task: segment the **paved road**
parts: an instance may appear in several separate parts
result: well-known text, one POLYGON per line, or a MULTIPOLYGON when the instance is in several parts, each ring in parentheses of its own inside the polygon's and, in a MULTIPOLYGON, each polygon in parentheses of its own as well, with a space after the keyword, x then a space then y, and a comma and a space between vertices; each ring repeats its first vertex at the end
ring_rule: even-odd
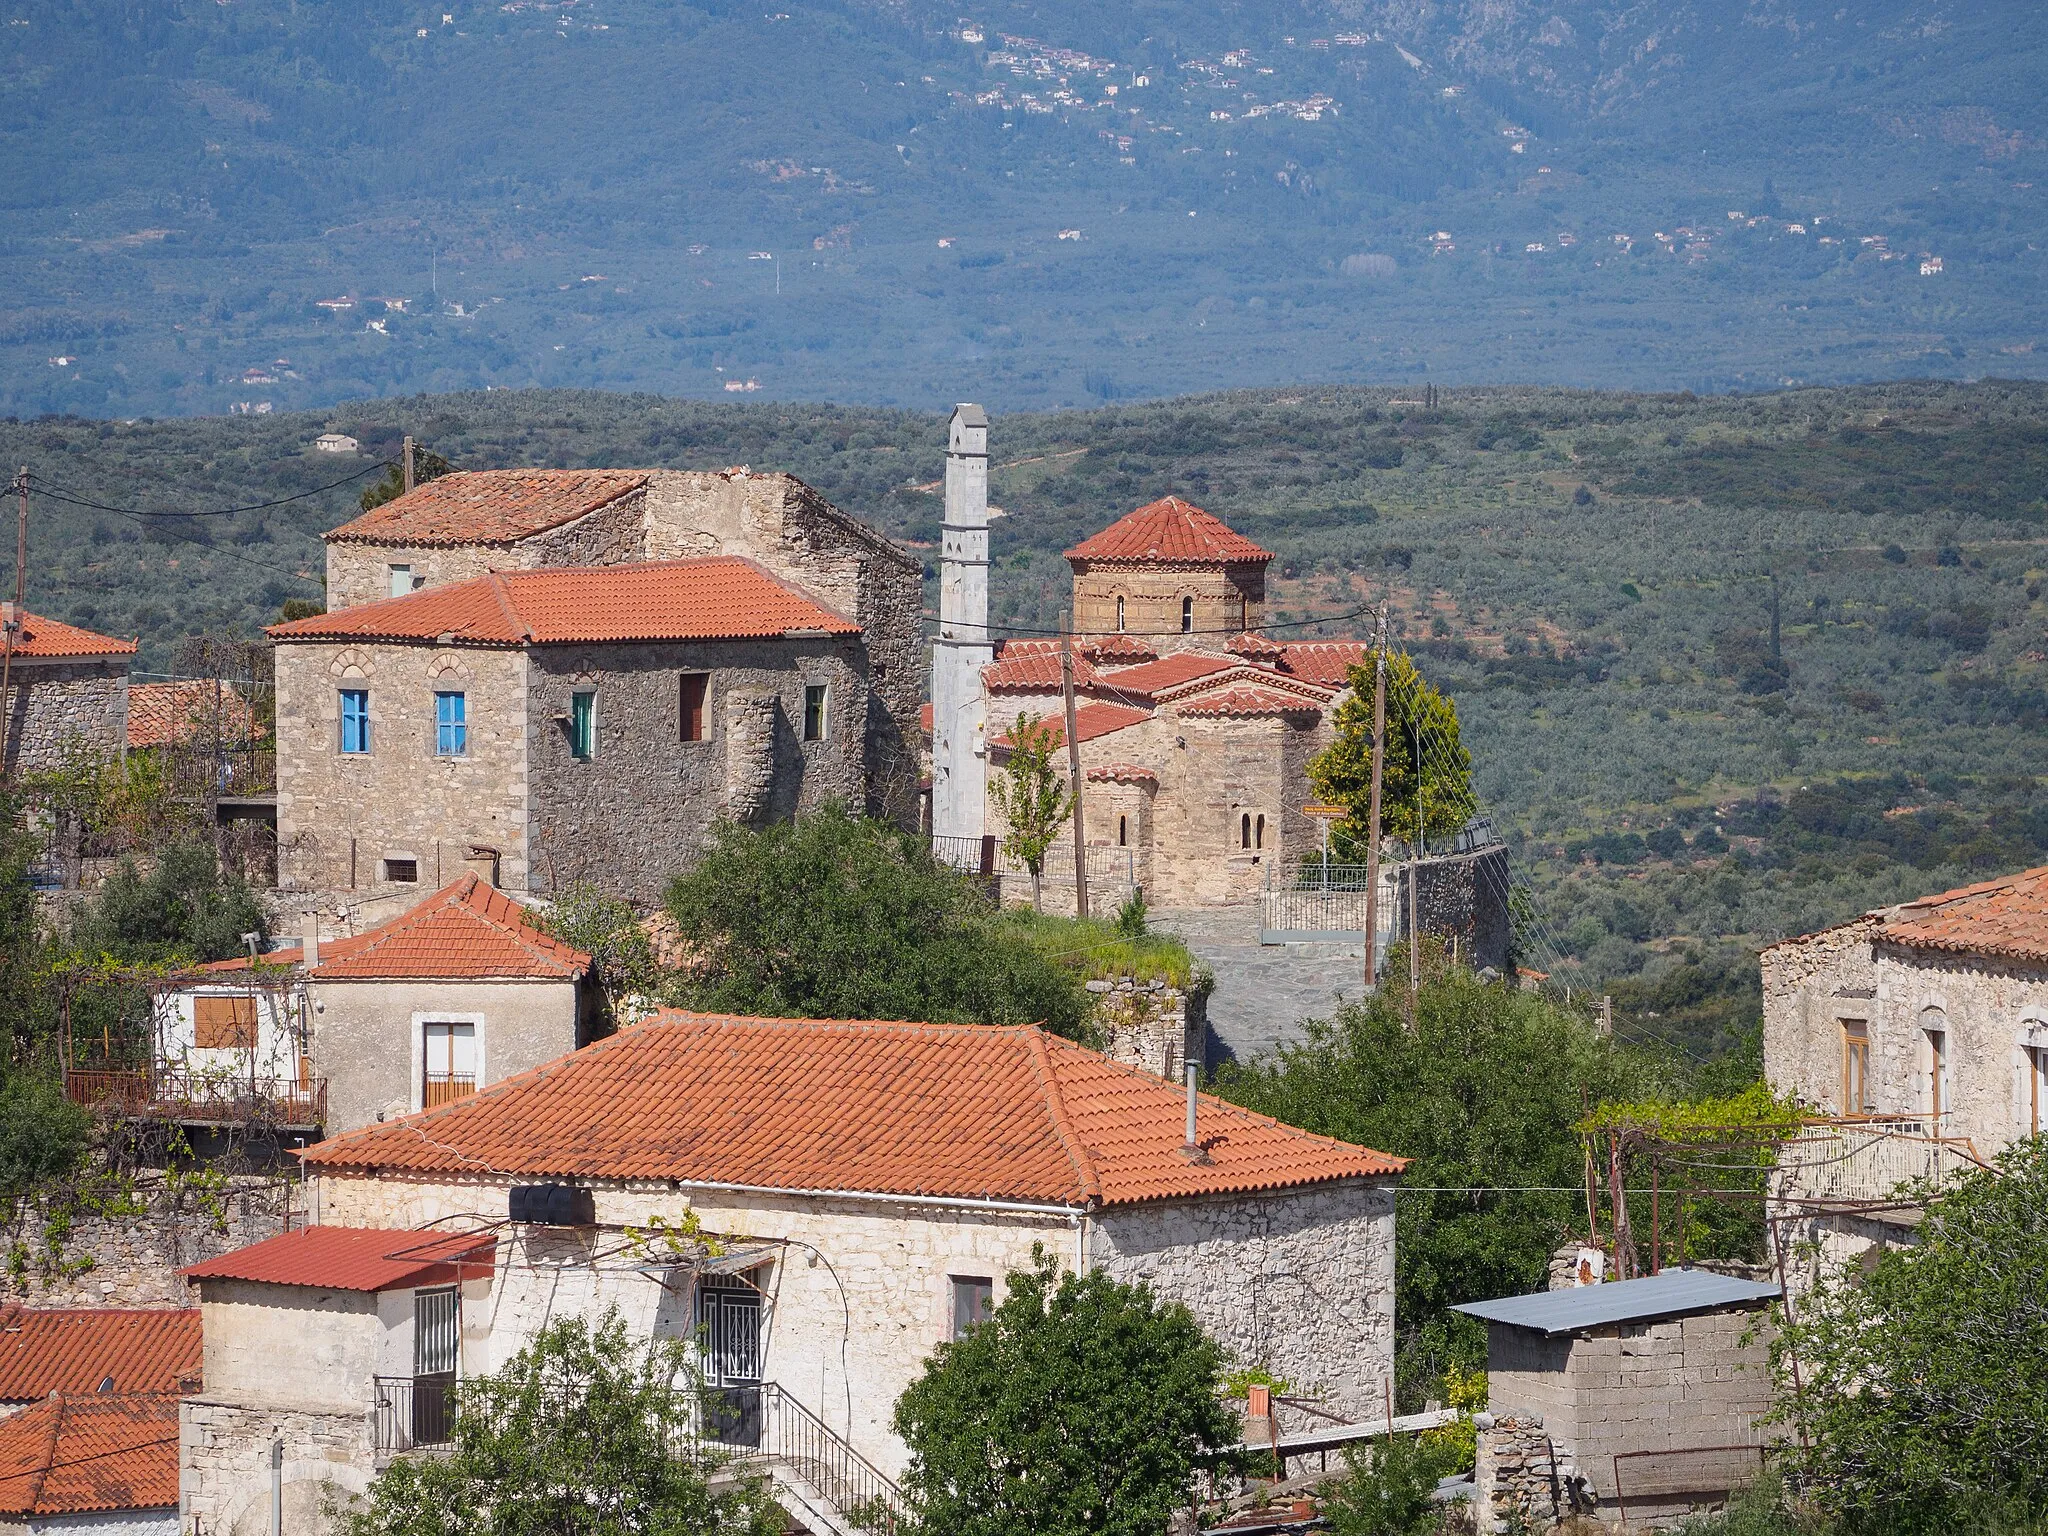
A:
POLYGON ((1244 1061, 1301 1038, 1301 1022, 1310 1017, 1327 1017, 1343 1001, 1357 999, 1361 992, 1362 943, 1321 943, 1260 946, 1258 905, 1226 908, 1156 909, 1148 916, 1155 927, 1176 934, 1215 972, 1216 986, 1208 1005, 1211 1065, 1226 1055, 1244 1061))

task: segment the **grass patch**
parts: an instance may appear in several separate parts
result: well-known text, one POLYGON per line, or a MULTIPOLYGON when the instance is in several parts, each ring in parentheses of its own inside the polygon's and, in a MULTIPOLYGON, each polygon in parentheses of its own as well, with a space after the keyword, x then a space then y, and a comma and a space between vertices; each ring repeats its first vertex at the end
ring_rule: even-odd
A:
POLYGON ((1086 981, 1131 976, 1141 981, 1160 980, 1186 991, 1197 984, 1205 987, 1213 980, 1178 938, 1144 929, 1141 918, 1136 924, 1090 919, 1084 920, 1033 912, 1027 908, 1006 908, 994 922, 1021 934, 1047 957, 1072 969, 1086 981))

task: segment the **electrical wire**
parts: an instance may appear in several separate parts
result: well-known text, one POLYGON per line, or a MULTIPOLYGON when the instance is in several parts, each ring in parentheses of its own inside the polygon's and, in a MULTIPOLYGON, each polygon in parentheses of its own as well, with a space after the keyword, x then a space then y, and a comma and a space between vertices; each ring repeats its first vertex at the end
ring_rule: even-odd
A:
POLYGON ((292 504, 322 495, 392 467, 394 461, 385 460, 373 463, 341 479, 301 493, 253 504, 193 511, 151 511, 117 506, 92 500, 82 493, 57 485, 35 472, 29 476, 30 490, 68 504, 146 520, 177 519, 197 519, 233 516, 292 504))

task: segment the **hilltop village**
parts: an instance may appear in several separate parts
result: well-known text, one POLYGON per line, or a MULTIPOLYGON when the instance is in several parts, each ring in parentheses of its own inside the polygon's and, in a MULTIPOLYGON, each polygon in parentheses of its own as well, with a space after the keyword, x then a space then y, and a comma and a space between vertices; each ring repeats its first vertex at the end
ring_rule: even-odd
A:
MULTIPOLYGON (((1032 1328, 1082 1294, 1127 1310, 1112 1371, 1071 1347, 1044 1400, 1107 1402, 1150 1370, 1136 1317, 1201 1364, 1184 1425, 1168 1393, 1096 1420, 1080 1461, 1107 1462, 1116 1433, 1161 1436, 1157 1518, 1075 1516, 1071 1530, 1356 1531, 1345 1510, 1408 1477, 1409 1532, 1673 1524, 1735 1496, 1789 1450, 1783 1376, 1852 1271, 1912 1263, 1948 1189, 1983 1191, 2039 1132, 2048 1066, 2048 874, 2033 870, 1887 907, 1764 950, 1762 1083, 1684 1102, 1524 962, 1513 872, 1420 674, 1373 632, 1304 640, 1266 615, 1269 550, 1181 495, 1114 510, 1068 551, 1068 619, 1052 632, 999 632, 989 612, 989 417, 966 403, 949 418, 935 621, 923 613, 923 561, 786 472, 617 468, 415 471, 326 536, 326 602, 266 630, 271 683, 139 678, 135 644, 7 605, 0 772, 46 796, 20 809, 47 908, 82 923, 214 921, 205 956, 180 940, 51 972, 57 1077, 50 1123, 90 1124, 103 1182, 18 1190, 0 1354, 0 1529, 204 1536, 356 1530, 476 1467, 478 1436, 515 1434, 517 1381, 556 1348, 668 1360, 701 1390, 650 1444, 706 1476, 697 1531, 936 1532, 976 1498, 930 1407, 1001 1337, 1003 1378, 1028 1377, 1032 1328), (1532 1262, 1427 1251, 1479 1292, 1414 1279, 1439 1194, 1475 1205, 1501 1183, 1446 1186, 1428 1136, 1279 1097, 1332 1034, 1297 1033, 1294 1057, 1237 1061, 1207 1012, 1218 979, 1176 938, 1233 924, 1295 969, 1346 972, 1354 1037, 1423 1078, 1490 1050, 1474 1017, 1523 1031, 1526 1098, 1547 1066, 1574 1073, 1532 1262), (212 836, 205 875, 169 898, 176 858, 109 853, 47 786, 143 776, 198 800, 212 836), (802 1005, 859 980, 951 999, 929 1017, 830 1016, 802 1005), (953 923, 935 976, 849 977, 867 955, 913 956, 953 923)), ((975 1457, 1029 1457, 986 1397, 975 1457)))

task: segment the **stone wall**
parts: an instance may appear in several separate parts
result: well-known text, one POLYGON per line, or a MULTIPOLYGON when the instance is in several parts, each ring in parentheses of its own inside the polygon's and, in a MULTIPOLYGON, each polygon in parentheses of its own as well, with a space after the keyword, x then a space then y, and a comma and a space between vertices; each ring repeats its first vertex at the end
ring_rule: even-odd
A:
POLYGON ((270 1528, 271 1442, 282 1441, 282 1528, 292 1536, 326 1536, 334 1527, 328 1514, 332 1505, 366 1491, 377 1471, 367 1402, 352 1412, 282 1407, 251 1407, 202 1395, 181 1402, 178 1451, 181 1519, 185 1536, 266 1536, 270 1528))
POLYGON ((1468 853, 1429 858, 1401 865, 1396 876, 1398 935, 1406 935, 1410 914, 1408 880, 1416 880, 1417 915, 1423 933, 1456 945, 1457 960, 1475 970, 1489 967, 1505 975, 1511 957, 1512 929, 1507 898, 1511 878, 1505 847, 1494 845, 1468 853))
POLYGON ((501 648, 322 641, 277 645, 279 881, 289 889, 378 894, 400 889, 423 894, 459 877, 471 845, 500 851, 500 880, 507 889, 524 890, 529 885, 527 659, 521 651, 501 648), (467 752, 459 757, 436 756, 435 692, 456 690, 466 695, 467 752), (340 692, 357 687, 370 694, 371 752, 359 755, 340 752, 340 692), (385 879, 387 859, 415 860, 419 881, 402 889, 385 879))
POLYGON ((1106 1036, 1105 1052, 1112 1059, 1177 1083, 1183 1080, 1186 1065, 1206 1067, 1206 993, 1181 990, 1160 979, 1145 981, 1126 976, 1087 982, 1087 988, 1094 997, 1096 1022, 1106 1036))
POLYGON ((1359 1422, 1382 1412, 1393 1365, 1394 1184, 1390 1181, 1355 1181, 1329 1187, 1112 1208, 1101 1213, 1089 1231, 1088 1258, 1122 1281, 1145 1280, 1161 1295, 1187 1304, 1204 1329, 1242 1365, 1264 1367, 1336 1413, 1359 1422))
POLYGON ((1166 566, 1153 562, 1133 563, 1074 561, 1072 585, 1076 633, 1099 638, 1117 633, 1116 599, 1124 597, 1124 632, 1142 636, 1163 652, 1188 647, 1215 649, 1228 636, 1259 625, 1266 593, 1264 562, 1219 567, 1212 565, 1166 566), (1182 633, 1183 600, 1193 599, 1191 634, 1182 633))
MULTIPOLYGON (((43 1278, 32 1272, 0 1278, 0 1297, 36 1307, 184 1307, 194 1303, 188 1287, 176 1272, 186 1266, 279 1234, 291 1224, 303 1225, 305 1209, 298 1186, 277 1175, 229 1174, 217 1199, 225 1230, 221 1230, 196 1194, 171 1188, 160 1171, 146 1170, 134 1176, 134 1195, 142 1213, 118 1216, 73 1215, 62 1243, 62 1256, 80 1272, 43 1278)), ((22 1245, 31 1255, 47 1253, 48 1227, 41 1209, 24 1209, 6 1235, 8 1246, 22 1245)))
MULTIPOLYGON (((1877 921, 1868 918, 1765 949, 1761 957, 1764 1013, 1764 1066, 1770 1083, 1829 1113, 1860 1113, 1863 1107, 1843 1105, 1843 1021, 1861 1020, 1869 1037, 1868 1105, 1878 1114, 1919 1117, 1931 1109, 1934 1061, 1928 1034, 1938 1031, 1945 1045, 1941 1134, 1967 1138, 1986 1158, 2034 1130, 2032 1079, 2048 1049, 2048 966, 2016 960, 1911 948, 1882 942, 1877 921)), ((2048 1130, 2048 1090, 2040 1104, 2048 1130)))
POLYGON ((1480 1535, 1550 1528, 1571 1512, 1570 1492, 1559 1477, 1556 1453, 1540 1413, 1487 1413, 1474 1416, 1478 1426, 1474 1479, 1480 1535))
POLYGON ((429 1019, 474 1024, 477 1080, 480 1087, 550 1061, 584 1044, 578 983, 562 980, 454 981, 313 980, 306 984, 314 1018, 313 1069, 328 1081, 326 1134, 333 1136, 422 1108, 422 1024, 429 1019))
POLYGON ((862 649, 854 639, 819 639, 629 646, 550 646, 532 652, 527 710, 532 867, 527 888, 552 895, 586 880, 635 901, 652 903, 709 841, 714 824, 729 810, 729 785, 739 782, 755 817, 783 818, 814 809, 829 798, 860 805, 868 688, 862 649), (712 674, 705 721, 736 723, 726 704, 737 696, 756 701, 740 714, 753 738, 726 740, 714 724, 707 741, 681 741, 679 676, 692 671, 712 674), (576 761, 562 725, 576 690, 595 687, 599 744, 593 760, 576 761), (827 686, 827 732, 821 742, 802 741, 805 689, 814 683, 827 686), (731 778, 750 753, 755 766, 744 779, 731 778))
POLYGON ((6 754, 0 770, 12 774, 44 771, 61 765, 68 741, 82 743, 103 759, 120 759, 126 752, 128 701, 128 659, 51 662, 16 657, 5 704, 8 712, 6 754))

